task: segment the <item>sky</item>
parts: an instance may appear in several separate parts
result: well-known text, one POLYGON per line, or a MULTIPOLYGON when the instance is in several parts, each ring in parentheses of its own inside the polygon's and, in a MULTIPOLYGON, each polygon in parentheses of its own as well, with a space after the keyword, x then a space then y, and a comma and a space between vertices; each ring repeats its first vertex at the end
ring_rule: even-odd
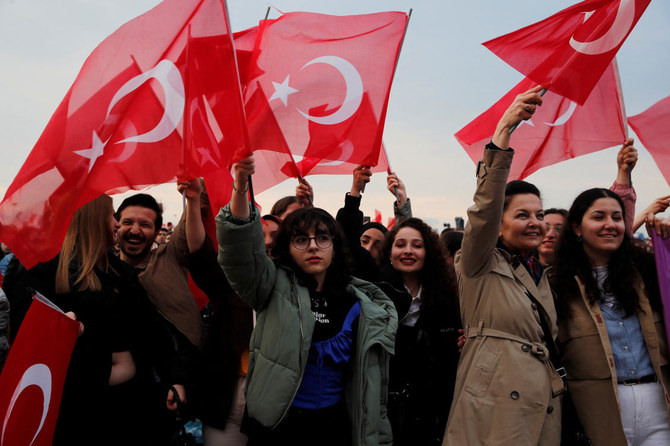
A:
MULTIPOLYGON (((475 188, 475 166, 453 135, 516 85, 524 77, 480 44, 542 19, 577 2, 564 0, 543 1, 531 0, 408 1, 396 0, 278 0, 272 3, 256 0, 234 0, 227 2, 233 32, 249 28, 262 19, 271 5, 270 19, 283 12, 306 11, 339 15, 360 14, 391 10, 406 11, 413 10, 391 92, 384 136, 391 166, 406 184, 415 214, 437 228, 459 216, 465 217, 475 188)), ((0 196, 3 196, 91 51, 120 25, 158 4, 157 0, 0 0, 0 196)), ((670 1, 656 0, 652 2, 617 55, 627 116, 636 115, 670 94, 670 1)), ((576 194, 590 187, 609 187, 616 177, 616 157, 619 147, 615 147, 542 169, 527 178, 541 189, 545 207, 569 207, 576 194)), ((639 160, 632 177, 638 196, 638 212, 658 197, 670 194, 668 186, 650 155, 638 142, 639 160)), ((351 176, 308 176, 315 190, 315 205, 335 214, 351 187, 351 176)), ((367 216, 380 209, 385 223, 392 214, 393 197, 386 189, 385 174, 377 173, 367 187, 360 207, 367 216)), ((183 204, 174 184, 153 187, 148 191, 165 204, 165 221, 178 220, 183 204)), ((287 181, 257 196, 258 201, 267 211, 278 198, 295 193, 296 180, 287 181)), ((126 195, 114 197, 116 205, 126 195)))

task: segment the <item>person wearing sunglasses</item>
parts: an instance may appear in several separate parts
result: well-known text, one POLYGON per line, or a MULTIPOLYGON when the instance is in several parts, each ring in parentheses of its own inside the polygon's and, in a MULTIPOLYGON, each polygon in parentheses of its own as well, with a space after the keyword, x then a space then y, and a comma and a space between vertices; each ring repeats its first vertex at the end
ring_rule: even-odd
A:
POLYGON ((538 248, 538 254, 541 262, 547 265, 553 265, 554 261, 554 255, 555 249, 558 244, 558 240, 568 215, 568 211, 564 209, 551 208, 546 210, 545 209, 544 219, 546 226, 546 230, 542 242, 538 248))
POLYGON ((219 245, 219 261, 232 287, 257 313, 257 323, 251 338, 246 387, 247 414, 242 429, 248 436, 248 444, 338 445, 391 444, 392 436, 386 410, 389 359, 394 350, 398 318, 393 302, 374 284, 351 277, 348 262, 349 257, 342 229, 330 214, 319 208, 301 208, 289 214, 279 227, 271 253, 272 259, 266 254, 258 209, 249 203, 246 192, 249 177, 254 171, 254 159, 250 156, 234 164, 234 189, 230 203, 222 209, 217 217, 217 234, 219 245))

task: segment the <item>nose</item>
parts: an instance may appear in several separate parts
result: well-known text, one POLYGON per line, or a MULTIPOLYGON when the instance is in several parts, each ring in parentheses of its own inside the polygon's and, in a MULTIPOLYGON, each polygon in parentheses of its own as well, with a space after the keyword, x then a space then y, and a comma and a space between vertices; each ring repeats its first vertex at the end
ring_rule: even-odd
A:
POLYGON ((313 250, 318 249, 318 247, 316 243, 316 238, 310 238, 309 241, 308 249, 313 250))

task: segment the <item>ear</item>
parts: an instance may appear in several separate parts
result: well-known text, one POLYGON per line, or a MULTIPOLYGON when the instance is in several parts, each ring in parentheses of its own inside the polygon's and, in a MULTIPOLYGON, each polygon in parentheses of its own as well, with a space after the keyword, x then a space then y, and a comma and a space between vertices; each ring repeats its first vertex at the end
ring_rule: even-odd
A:
POLYGON ((580 236, 582 235, 581 225, 576 223, 572 223, 572 228, 575 235, 580 236))

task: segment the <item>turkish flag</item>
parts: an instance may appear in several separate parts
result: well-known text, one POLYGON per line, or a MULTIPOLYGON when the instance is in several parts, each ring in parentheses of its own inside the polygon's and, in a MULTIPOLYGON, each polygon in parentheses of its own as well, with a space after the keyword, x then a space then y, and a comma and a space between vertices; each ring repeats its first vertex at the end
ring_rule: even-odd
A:
POLYGON ((670 96, 661 100, 645 111, 637 115, 628 118, 628 122, 637 135, 640 141, 652 156, 668 184, 670 183, 670 96))
MULTIPOLYGON (((615 60, 608 68, 586 103, 581 106, 550 91, 543 96, 543 102, 530 120, 522 122, 511 136, 511 146, 516 150, 510 173, 510 180, 523 179, 539 169, 566 160, 617 145, 622 144, 626 136, 625 123, 621 105, 623 100, 615 60)), ((491 139, 499 120, 518 94, 522 93, 537 85, 534 81, 526 78, 486 111, 456 133, 455 137, 476 164, 480 159, 484 147, 491 139)))
POLYGON ((240 88, 224 3, 220 0, 165 0, 153 9, 125 24, 106 39, 92 52, 7 192, 0 206, 0 236, 27 268, 57 255, 74 210, 103 193, 113 193, 171 181, 178 175, 191 178, 230 163, 230 154, 244 147, 244 123, 240 88), (183 144, 184 127, 183 116, 187 107, 189 125, 186 133, 189 144, 183 144))
POLYGON ((67 317, 59 310, 35 298, 22 323, 0 376, 0 419, 2 423, 0 434, 0 445, 51 445, 60 405, 63 387, 71 354, 78 336, 79 323, 67 317))
POLYGON ((649 4, 651 0, 586 0, 567 8, 541 21, 484 43, 486 47, 510 65, 532 80, 553 92, 583 105, 605 70, 649 4))
MULTIPOLYGON (((350 139, 355 144, 348 161, 354 164, 375 165, 378 159, 391 83, 407 19, 406 13, 391 12, 354 16, 332 16, 300 12, 283 14, 279 19, 263 21, 260 26, 249 73, 254 72, 258 75, 248 81, 245 96, 248 126, 263 131, 263 127, 255 124, 255 120, 268 121, 266 114, 271 112, 292 155, 302 157, 316 144, 321 149, 318 158, 339 162, 341 154, 340 145, 350 139), (258 101, 257 95, 265 97, 269 106, 258 101), (257 110, 250 106, 253 100, 263 109, 257 110), (352 140, 352 132, 360 133, 352 140)), ((250 130, 251 148, 284 152, 280 144, 266 137, 254 138, 254 131, 250 130)))

